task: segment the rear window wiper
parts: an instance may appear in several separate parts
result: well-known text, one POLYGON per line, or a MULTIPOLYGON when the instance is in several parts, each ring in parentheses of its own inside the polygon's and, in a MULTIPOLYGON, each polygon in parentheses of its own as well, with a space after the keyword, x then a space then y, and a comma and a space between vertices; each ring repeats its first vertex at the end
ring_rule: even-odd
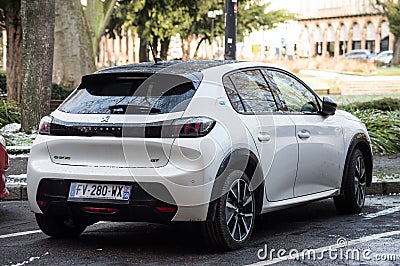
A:
POLYGON ((113 105, 108 107, 108 108, 111 112, 111 114, 125 114, 127 109, 128 109, 129 106, 129 111, 135 113, 161 113, 161 109, 153 107, 147 106, 127 104, 123 104, 119 105, 113 105))

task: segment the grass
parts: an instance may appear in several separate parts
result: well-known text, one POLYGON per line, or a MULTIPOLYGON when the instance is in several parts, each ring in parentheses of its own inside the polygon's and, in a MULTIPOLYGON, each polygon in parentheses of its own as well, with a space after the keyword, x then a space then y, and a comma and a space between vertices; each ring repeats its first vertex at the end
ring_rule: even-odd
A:
POLYGON ((377 70, 377 74, 375 75, 390 76, 400 76, 400 68, 395 68, 389 67, 387 68, 380 68, 377 70))

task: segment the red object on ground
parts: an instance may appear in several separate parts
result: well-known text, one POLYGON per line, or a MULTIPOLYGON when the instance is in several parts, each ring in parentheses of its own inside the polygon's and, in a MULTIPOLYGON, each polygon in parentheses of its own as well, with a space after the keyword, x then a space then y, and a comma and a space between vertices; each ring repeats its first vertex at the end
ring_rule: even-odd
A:
POLYGON ((1 174, 0 183, 0 198, 3 198, 9 195, 9 191, 7 189, 5 185, 5 171, 8 167, 8 154, 5 148, 1 144, 0 147, 0 176, 1 174))

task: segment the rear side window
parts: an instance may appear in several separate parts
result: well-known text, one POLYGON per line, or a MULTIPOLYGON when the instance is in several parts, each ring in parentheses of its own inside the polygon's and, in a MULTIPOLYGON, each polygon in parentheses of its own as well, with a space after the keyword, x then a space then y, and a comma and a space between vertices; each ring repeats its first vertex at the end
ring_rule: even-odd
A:
POLYGON ((196 89, 194 83, 185 77, 174 75, 157 74, 150 77, 130 77, 96 78, 94 77, 90 80, 83 81, 76 91, 60 106, 59 110, 63 112, 77 114, 160 114, 174 112, 184 111, 192 98, 196 89))
MULTIPOLYGON (((261 72, 257 69, 258 70, 249 70, 241 72, 237 72, 230 75, 229 77, 231 80, 243 103, 244 107, 246 113, 254 113, 273 112, 277 111, 277 107, 273 96, 261 72)), ((229 97, 229 91, 228 94, 229 97)))

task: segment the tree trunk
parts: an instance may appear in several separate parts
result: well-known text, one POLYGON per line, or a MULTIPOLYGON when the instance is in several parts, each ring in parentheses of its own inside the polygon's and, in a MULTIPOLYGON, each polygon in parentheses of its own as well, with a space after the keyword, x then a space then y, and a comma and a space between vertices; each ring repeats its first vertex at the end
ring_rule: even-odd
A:
POLYGON ((400 64, 400 36, 395 36, 394 48, 392 61, 391 64, 391 65, 395 66, 399 66, 400 64))
POLYGON ((55 0, 22 0, 21 5, 21 11, 23 30, 23 74, 22 97, 22 129, 26 132, 30 132, 38 127, 41 117, 50 113, 50 104, 52 80, 52 74, 54 46, 55 0))
POLYGON ((160 58, 165 61, 166 60, 167 60, 168 53, 170 42, 170 38, 165 38, 165 39, 161 41, 161 47, 160 58))
POLYGON ((11 102, 21 103, 22 75, 22 69, 23 65, 22 60, 22 52, 23 48, 22 43, 22 30, 20 10, 13 7, 10 2, 6 11, 6 20, 7 42, 7 61, 6 65, 7 83, 7 100, 11 102))
POLYGON ((80 0, 55 0, 55 15, 56 19, 55 28, 54 58, 53 75, 53 81, 71 89, 76 87, 79 83, 82 75, 94 72, 96 70, 95 63, 95 56, 92 49, 92 42, 88 27, 85 19, 83 9, 80 0))
POLYGON ((192 38, 190 35, 186 40, 182 39, 182 55, 183 53, 182 59, 184 60, 188 60, 190 59, 191 49, 191 44, 192 38))
POLYGON ((141 38, 140 39, 139 56, 139 62, 148 62, 149 60, 149 52, 147 46, 147 42, 141 38))
POLYGON ((152 54, 152 60, 155 62, 156 59, 154 58, 157 58, 158 52, 158 43, 159 39, 158 36, 153 36, 152 43, 152 47, 153 51, 151 52, 152 54), (154 51, 154 56, 153 54, 154 51))
POLYGON ((207 37, 202 37, 198 43, 196 47, 196 50, 195 50, 193 58, 196 59, 198 58, 198 53, 201 43, 207 39, 207 37))

